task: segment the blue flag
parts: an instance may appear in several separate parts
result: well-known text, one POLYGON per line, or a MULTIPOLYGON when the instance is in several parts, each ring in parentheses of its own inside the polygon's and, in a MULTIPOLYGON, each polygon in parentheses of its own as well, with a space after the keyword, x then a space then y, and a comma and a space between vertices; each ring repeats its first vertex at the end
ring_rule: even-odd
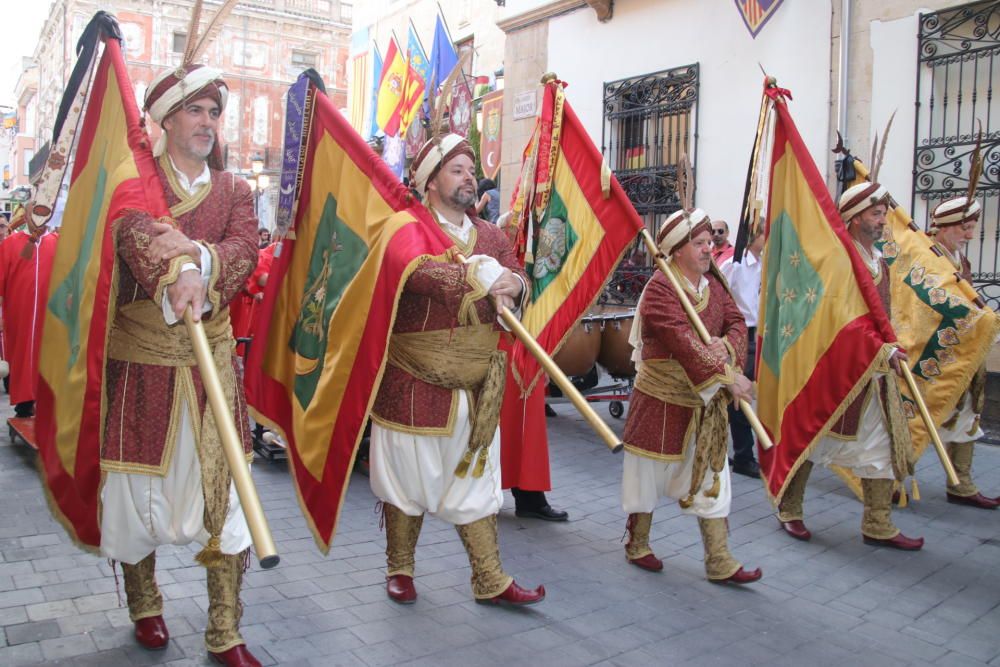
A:
POLYGON ((377 122, 377 103, 379 87, 382 71, 383 62, 381 54, 376 43, 374 46, 374 58, 373 75, 370 107, 371 111, 368 126, 369 129, 367 133, 368 137, 373 137, 378 133, 380 129, 377 122))
POLYGON ((430 64, 430 70, 427 88, 429 100, 433 100, 437 95, 437 89, 458 63, 458 55, 454 47, 442 17, 438 14, 435 29, 430 64))
POLYGON ((426 54, 414 29, 411 22, 408 30, 407 59, 410 65, 420 76, 424 83, 426 89, 429 79, 431 65, 428 61, 426 54))

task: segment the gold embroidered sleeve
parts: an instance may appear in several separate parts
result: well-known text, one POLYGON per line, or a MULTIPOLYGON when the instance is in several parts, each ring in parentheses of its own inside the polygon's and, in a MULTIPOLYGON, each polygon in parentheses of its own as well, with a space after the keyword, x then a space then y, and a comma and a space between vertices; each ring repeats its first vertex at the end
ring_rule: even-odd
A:
POLYGON ((114 230, 118 259, 124 262, 145 293, 160 306, 165 288, 177 280, 182 264, 195 261, 189 256, 180 256, 166 262, 152 259, 148 253, 149 245, 154 237, 151 226, 159 221, 174 224, 168 217, 160 220, 143 211, 135 210, 127 210, 114 224, 114 230))
POLYGON ((258 256, 257 230, 258 222, 253 209, 253 196, 246 182, 241 179, 234 179, 232 201, 221 242, 209 243, 199 239, 208 249, 212 258, 212 266, 208 289, 208 300, 212 305, 214 314, 227 305, 244 286, 247 279, 257 266, 258 256))

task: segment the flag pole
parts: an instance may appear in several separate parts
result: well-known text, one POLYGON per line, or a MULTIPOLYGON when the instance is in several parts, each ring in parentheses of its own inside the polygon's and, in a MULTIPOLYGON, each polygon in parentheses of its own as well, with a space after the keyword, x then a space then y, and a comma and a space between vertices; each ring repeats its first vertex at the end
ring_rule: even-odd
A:
MULTIPOLYGON (((679 283, 666 263, 665 258, 647 229, 641 231, 643 240, 647 249, 656 262, 658 269, 667 277, 679 299, 693 327, 697 332, 703 343, 708 344, 711 336, 679 283)), ((753 409, 748 401, 740 398, 739 407, 747 419, 755 434, 761 447, 766 450, 773 447, 773 443, 753 409)))
POLYGON ((950 486, 958 486, 960 483, 953 465, 930 415, 929 411, 916 383, 908 364, 900 360, 899 365, 909 390, 918 407, 921 417, 930 434, 932 443, 939 457, 950 486))
MULTIPOLYGON (((623 442, 598 415, 569 379, 520 321, 508 308, 499 304, 491 294, 490 299, 504 324, 525 346, 537 360, 551 380, 556 384, 613 453, 617 453, 623 449, 623 442)), ((458 261, 464 263, 468 261, 460 252, 457 256, 458 261)))
POLYGON ((247 464, 241 441, 236 428, 231 409, 225 396, 203 324, 194 320, 190 306, 185 310, 184 319, 190 337, 208 402, 213 412, 218 430, 222 447, 251 535, 254 547, 260 566, 265 569, 274 568, 280 559, 247 464))

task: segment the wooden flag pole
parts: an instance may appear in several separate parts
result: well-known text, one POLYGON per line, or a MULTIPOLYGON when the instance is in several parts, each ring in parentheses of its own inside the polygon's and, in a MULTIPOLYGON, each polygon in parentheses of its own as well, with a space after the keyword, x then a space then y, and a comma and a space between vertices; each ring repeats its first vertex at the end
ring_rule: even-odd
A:
POLYGON ((272 568, 278 564, 280 559, 246 461, 245 455, 230 407, 224 393, 202 323, 194 321, 190 306, 185 311, 184 318, 191 340, 205 392, 215 419, 223 449, 238 496, 245 515, 260 566, 265 569, 272 568))
MULTIPOLYGON (((707 345, 711 339, 711 336, 679 283, 667 265, 664 256, 647 229, 643 229, 641 233, 647 249, 656 262, 658 268, 667 278, 676 292, 689 320, 703 342, 707 345)), ((739 402, 739 407, 747 419, 755 434, 761 447, 766 450, 773 447, 773 443, 760 421, 749 402, 741 398, 739 402)))
POLYGON ((953 465, 942 442, 923 398, 917 386, 908 364, 904 361, 899 361, 899 365, 906 383, 914 400, 917 404, 921 417, 925 424, 931 437, 932 443, 939 457, 946 474, 949 484, 957 487, 960 483, 953 465))

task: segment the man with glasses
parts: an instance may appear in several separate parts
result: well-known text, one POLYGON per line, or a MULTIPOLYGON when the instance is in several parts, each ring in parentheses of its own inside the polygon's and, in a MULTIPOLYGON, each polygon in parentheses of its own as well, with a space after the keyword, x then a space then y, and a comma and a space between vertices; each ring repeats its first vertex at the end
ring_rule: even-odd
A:
POLYGON ((725 262, 731 259, 734 253, 734 247, 729 240, 729 231, 728 224, 723 220, 716 220, 712 222, 712 257, 717 266, 721 266, 725 262))

